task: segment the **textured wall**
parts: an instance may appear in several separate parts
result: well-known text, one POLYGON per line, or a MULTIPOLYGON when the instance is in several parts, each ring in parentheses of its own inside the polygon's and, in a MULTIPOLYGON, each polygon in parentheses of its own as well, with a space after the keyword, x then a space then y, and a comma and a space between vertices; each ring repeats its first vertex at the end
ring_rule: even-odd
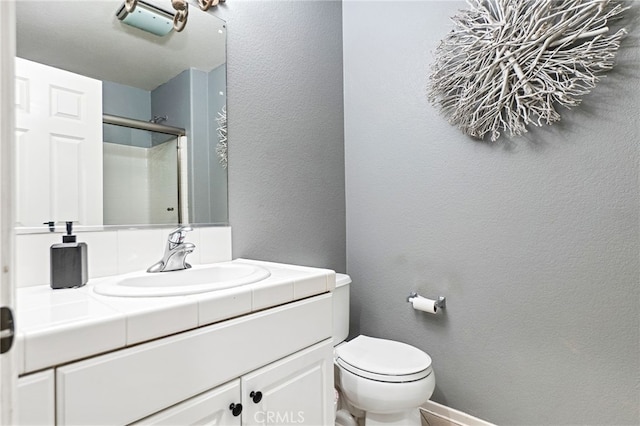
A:
POLYGON ((246 257, 345 270, 345 215, 344 182, 341 3, 336 1, 252 1, 234 0, 219 7, 215 14, 227 21, 227 75, 229 154, 229 215, 233 233, 233 257, 246 257))
MULTIPOLYGON (((164 124, 186 129, 188 145, 189 207, 189 221, 193 224, 227 224, 227 197, 226 172, 215 160, 215 149, 217 142, 217 135, 211 134, 210 123, 216 115, 216 111, 211 111, 210 100, 210 84, 224 83, 223 78, 209 78, 208 73, 193 68, 186 70, 154 90, 151 95, 153 115, 169 117, 164 124)), ((217 106, 220 96, 216 94, 213 101, 217 106)))
MULTIPOLYGON (((352 331, 404 341, 426 350, 433 357, 437 386, 433 399, 498 424, 639 424, 640 237, 639 232, 639 127, 640 93, 638 29, 634 29, 620 55, 618 68, 604 79, 579 109, 561 111, 564 120, 550 128, 536 129, 512 143, 484 144, 467 138, 440 117, 425 97, 428 68, 437 42, 452 26, 447 18, 466 5, 462 1, 343 2, 347 240, 347 270, 352 276, 352 331), (438 317, 413 311, 404 299, 413 288, 428 296, 447 295, 447 313, 438 317)), ((638 5, 631 14, 637 27, 638 5)))

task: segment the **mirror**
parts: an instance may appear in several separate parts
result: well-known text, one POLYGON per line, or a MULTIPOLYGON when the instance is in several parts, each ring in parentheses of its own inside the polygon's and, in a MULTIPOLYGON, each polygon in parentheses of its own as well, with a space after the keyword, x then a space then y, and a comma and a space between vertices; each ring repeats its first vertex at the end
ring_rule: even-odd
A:
MULTIPOLYGON (((104 192, 101 222, 79 218, 80 227, 94 230, 113 223, 120 225, 158 225, 179 222, 176 211, 180 203, 185 213, 181 222, 195 224, 228 224, 226 163, 222 163, 219 147, 219 119, 223 113, 226 119, 226 23, 191 3, 187 26, 182 32, 171 31, 167 36, 161 37, 125 24, 116 17, 123 0, 107 0, 85 1, 80 0, 50 1, 18 0, 16 6, 17 57, 102 81, 102 113, 182 129, 186 135, 184 158, 177 160, 175 155, 164 156, 163 163, 154 165, 155 169, 144 172, 147 180, 172 188, 170 195, 161 195, 176 201, 163 201, 164 214, 142 214, 138 207, 119 198, 117 193, 128 191, 144 197, 157 190, 141 191, 141 179, 123 178, 121 171, 134 161, 131 156, 148 163, 158 156, 150 151, 168 152, 179 143, 176 137, 163 134, 151 135, 144 131, 104 124, 99 137, 104 149, 100 156, 104 161, 100 185, 104 192), (107 219, 116 208, 115 203, 123 204, 134 213, 117 220, 107 219), (183 169, 179 174, 173 166, 179 163, 183 169), (175 164, 169 165, 167 158, 174 158, 175 164), (176 188, 184 192, 175 196, 176 188), (167 175, 176 180, 166 181, 167 175)), ((68 188, 74 188, 48 204, 62 206, 49 213, 30 207, 30 219, 17 225, 48 233, 48 228, 41 223, 52 220, 64 222, 65 201, 72 198, 86 186, 84 172, 66 172, 71 164, 83 162, 67 154, 68 148, 50 148, 50 168, 65 171, 63 178, 43 178, 42 185, 52 186, 59 180, 68 188)), ((21 148, 20 124, 18 125, 17 150, 26 166, 17 172, 18 204, 27 207, 34 205, 34 195, 25 181, 39 171, 34 164, 44 163, 42 151, 21 148)), ((173 12, 170 0, 144 0, 165 11, 173 12)), ((57 102, 73 109, 73 99, 64 98, 72 91, 60 91, 57 102)), ((16 85, 16 101, 29 90, 16 85)))

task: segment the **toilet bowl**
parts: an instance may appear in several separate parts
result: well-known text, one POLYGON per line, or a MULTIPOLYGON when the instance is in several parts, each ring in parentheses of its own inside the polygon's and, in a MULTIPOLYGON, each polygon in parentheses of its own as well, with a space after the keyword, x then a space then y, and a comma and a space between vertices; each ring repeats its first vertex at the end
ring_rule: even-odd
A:
POLYGON ((336 274, 336 289, 334 293, 334 360, 336 385, 341 392, 347 408, 354 417, 364 417, 365 426, 388 425, 421 426, 419 407, 430 398, 435 387, 435 379, 429 355, 415 347, 396 341, 360 335, 348 342, 344 342, 348 333, 348 309, 350 276, 342 274, 336 274))

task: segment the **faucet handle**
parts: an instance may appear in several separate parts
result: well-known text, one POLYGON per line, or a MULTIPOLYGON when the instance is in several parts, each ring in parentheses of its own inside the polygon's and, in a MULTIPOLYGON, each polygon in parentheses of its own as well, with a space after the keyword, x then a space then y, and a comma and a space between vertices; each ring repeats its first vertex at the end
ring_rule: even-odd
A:
POLYGON ((183 243, 184 240, 187 232, 193 231, 192 227, 188 225, 184 226, 181 226, 172 231, 169 235, 168 240, 171 243, 175 244, 179 244, 183 243))

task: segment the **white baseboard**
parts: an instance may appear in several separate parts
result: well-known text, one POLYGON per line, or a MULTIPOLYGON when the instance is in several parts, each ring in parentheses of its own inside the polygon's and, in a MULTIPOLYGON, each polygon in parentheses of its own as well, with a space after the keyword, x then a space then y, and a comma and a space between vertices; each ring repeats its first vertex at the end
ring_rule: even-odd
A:
POLYGON ((420 408, 423 410, 461 426, 496 426, 491 423, 477 418, 462 412, 432 401, 428 401, 420 408))

